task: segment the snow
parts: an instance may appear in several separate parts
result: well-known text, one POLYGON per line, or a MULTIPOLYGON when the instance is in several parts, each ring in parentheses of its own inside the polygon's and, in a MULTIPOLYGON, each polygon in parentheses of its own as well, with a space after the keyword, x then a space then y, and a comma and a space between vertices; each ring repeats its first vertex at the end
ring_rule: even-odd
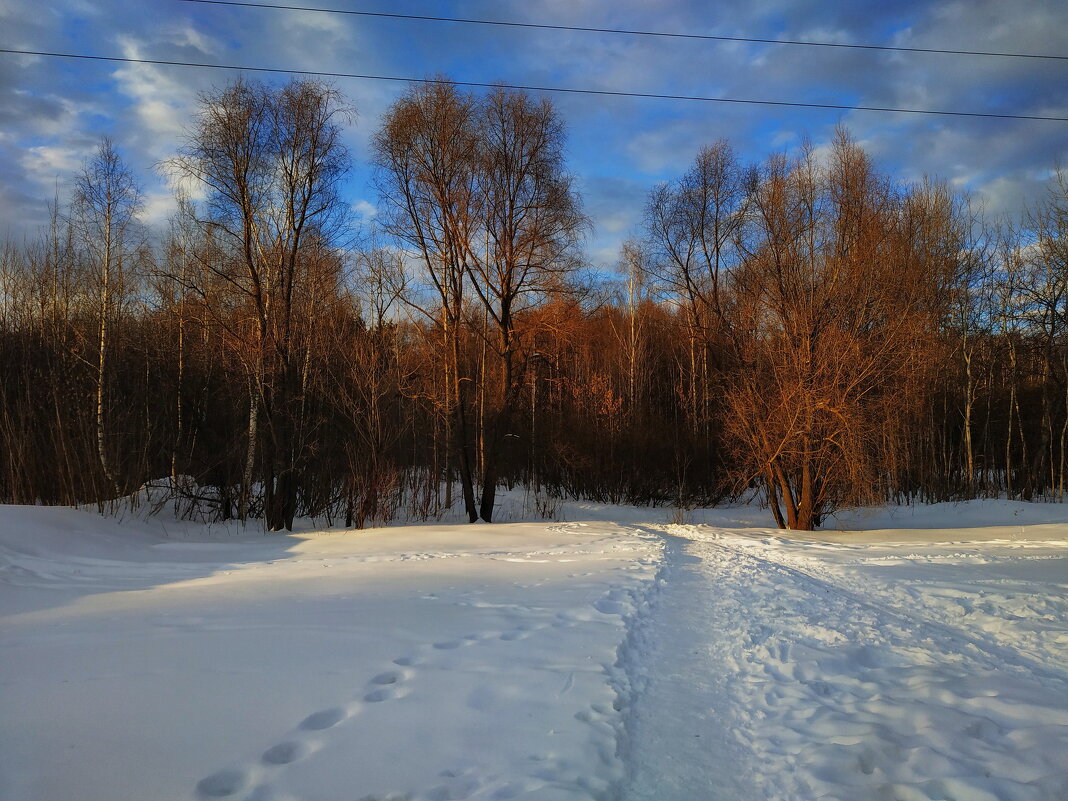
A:
MULTIPOLYGON (((768 511, 749 506, 680 512, 570 503, 560 508, 561 522, 404 525, 358 532, 313 529, 281 536, 130 514, 121 520, 72 509, 0 506, 0 799, 7 801, 170 799, 281 801, 497 799, 632 801, 866 799, 894 801, 1062 801, 1068 797, 1068 526, 1063 505, 989 502, 853 512, 836 519, 839 530, 801 535, 767 529, 768 511)), ((522 501, 506 497, 504 517, 522 517, 522 501)))

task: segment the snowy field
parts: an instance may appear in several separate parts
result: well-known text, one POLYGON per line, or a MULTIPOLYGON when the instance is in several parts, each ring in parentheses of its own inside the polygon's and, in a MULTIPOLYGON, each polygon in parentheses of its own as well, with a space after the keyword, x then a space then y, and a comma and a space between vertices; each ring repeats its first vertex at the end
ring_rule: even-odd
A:
POLYGON ((0 795, 4 801, 169 801, 173 799, 277 801, 512 799, 627 801, 808 801, 1065 801, 1068 791, 1068 514, 1060 504, 979 503, 865 512, 834 521, 843 531, 785 538, 766 528, 768 512, 746 507, 690 513, 684 523, 670 523, 671 511, 565 504, 561 522, 407 526, 359 532, 314 531, 272 536, 132 515, 122 521, 68 508, 0 507, 0 795))

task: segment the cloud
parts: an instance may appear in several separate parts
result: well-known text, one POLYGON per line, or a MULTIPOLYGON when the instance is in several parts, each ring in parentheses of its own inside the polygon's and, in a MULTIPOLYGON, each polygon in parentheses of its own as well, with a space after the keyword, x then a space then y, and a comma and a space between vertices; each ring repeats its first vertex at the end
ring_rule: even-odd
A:
POLYGON ((352 208, 356 215, 362 220, 368 220, 376 216, 378 210, 375 205, 365 200, 361 199, 352 204, 352 208))
MULTIPOLYGON (((494 81, 657 93, 1068 116, 1068 65, 1028 59, 1002 59, 703 41, 362 18, 339 15, 184 4, 134 4, 113 0, 58 0, 45 4, 0 0, 0 21, 13 47, 414 77, 444 73, 461 80, 494 81)), ((991 212, 1013 212, 1042 195, 1049 170, 1057 161, 1068 164, 1068 138, 1061 123, 968 119, 568 95, 552 96, 569 133, 569 168, 577 175, 595 230, 587 245, 591 260, 612 264, 620 241, 637 226, 649 187, 684 171, 701 145, 726 136, 744 161, 762 161, 769 152, 795 148, 805 134, 819 147, 843 121, 884 170, 903 180, 940 177, 977 197, 991 212)), ((28 231, 45 221, 56 175, 78 168, 101 135, 109 134, 145 185, 147 217, 165 219, 172 189, 153 167, 174 153, 196 108, 197 94, 237 77, 232 72, 0 56, 0 214, 28 231)), ((1062 0, 1034 0, 1021 7, 998 0, 912 0, 830 3, 820 0, 730 0, 712 5, 696 0, 620 0, 609 5, 591 0, 537 0, 505 7, 494 0, 470 0, 457 7, 461 16, 556 24, 976 50, 1062 52, 1068 9, 1062 0)), ((404 83, 337 80, 360 111, 359 123, 344 134, 356 164, 347 194, 355 212, 365 219, 373 214, 369 143, 382 114, 404 89, 404 83)), ((397 0, 396 10, 418 12, 417 3, 397 0)))
POLYGON ((57 179, 64 180, 81 169, 89 152, 57 146, 42 145, 26 149, 18 162, 29 179, 45 187, 53 187, 57 179))
POLYGON ((162 231, 177 209, 174 194, 168 191, 153 190, 146 193, 143 199, 143 204, 140 218, 143 223, 162 231))

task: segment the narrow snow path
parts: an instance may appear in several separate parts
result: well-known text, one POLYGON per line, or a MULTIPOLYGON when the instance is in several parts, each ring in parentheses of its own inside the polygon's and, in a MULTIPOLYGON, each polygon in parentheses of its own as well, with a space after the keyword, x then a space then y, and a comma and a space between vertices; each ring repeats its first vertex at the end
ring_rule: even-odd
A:
MULTIPOLYGON (((1016 637, 975 627, 973 620, 954 619, 934 596, 905 593, 913 605, 897 606, 903 594, 890 575, 861 582, 840 549, 830 549, 839 562, 805 554, 810 570, 801 569, 784 544, 709 528, 670 527, 659 596, 648 620, 639 623, 646 632, 645 647, 630 654, 629 672, 645 683, 627 722, 628 779, 621 795, 627 801, 739 798, 796 801, 869 798, 894 801, 1062 801, 1068 794, 1068 678, 1061 663, 1036 660, 1033 639, 1026 630, 1016 637)), ((957 586, 952 601, 959 606, 969 593, 985 598, 988 585, 977 579, 973 587, 957 586)))
POLYGON ((720 645, 738 637, 726 627, 740 625, 746 613, 730 593, 721 593, 706 562, 693 552, 696 544, 672 535, 665 535, 664 565, 659 573, 651 616, 637 625, 636 648, 622 650, 625 665, 638 694, 628 716, 625 749, 627 779, 622 795, 624 801, 729 801, 758 798, 747 749, 732 736, 731 715, 735 713, 730 691, 735 669, 720 645))

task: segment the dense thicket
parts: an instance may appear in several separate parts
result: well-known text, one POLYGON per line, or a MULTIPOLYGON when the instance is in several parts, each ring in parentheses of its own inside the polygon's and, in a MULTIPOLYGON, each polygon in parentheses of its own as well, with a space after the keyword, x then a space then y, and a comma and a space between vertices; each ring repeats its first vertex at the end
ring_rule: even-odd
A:
POLYGON ((525 486, 537 511, 551 512, 554 496, 688 507, 759 491, 779 525, 810 529, 841 505, 999 495, 1028 499, 1063 498, 1068 442, 1068 184, 1056 183, 1045 200, 1013 220, 989 225, 940 184, 903 185, 882 174, 843 132, 827 150, 743 165, 724 141, 704 147, 687 173, 650 191, 642 230, 622 251, 615 277, 589 273, 577 245, 588 226, 564 159, 564 127, 551 103, 504 89, 475 97, 440 84, 413 89, 391 107, 373 143, 381 201, 378 230, 354 237, 341 188, 350 162, 340 134, 351 114, 336 90, 310 81, 277 88, 241 82, 204 97, 183 149, 167 166, 189 192, 166 233, 141 229, 139 185, 107 139, 86 165, 37 241, 0 250, 0 501, 23 503, 108 503, 151 481, 164 485, 180 513, 213 518, 260 518, 271 529, 289 528, 300 514, 361 526, 388 519, 399 510, 429 518, 461 501, 471 519, 492 519, 498 486, 525 486))

